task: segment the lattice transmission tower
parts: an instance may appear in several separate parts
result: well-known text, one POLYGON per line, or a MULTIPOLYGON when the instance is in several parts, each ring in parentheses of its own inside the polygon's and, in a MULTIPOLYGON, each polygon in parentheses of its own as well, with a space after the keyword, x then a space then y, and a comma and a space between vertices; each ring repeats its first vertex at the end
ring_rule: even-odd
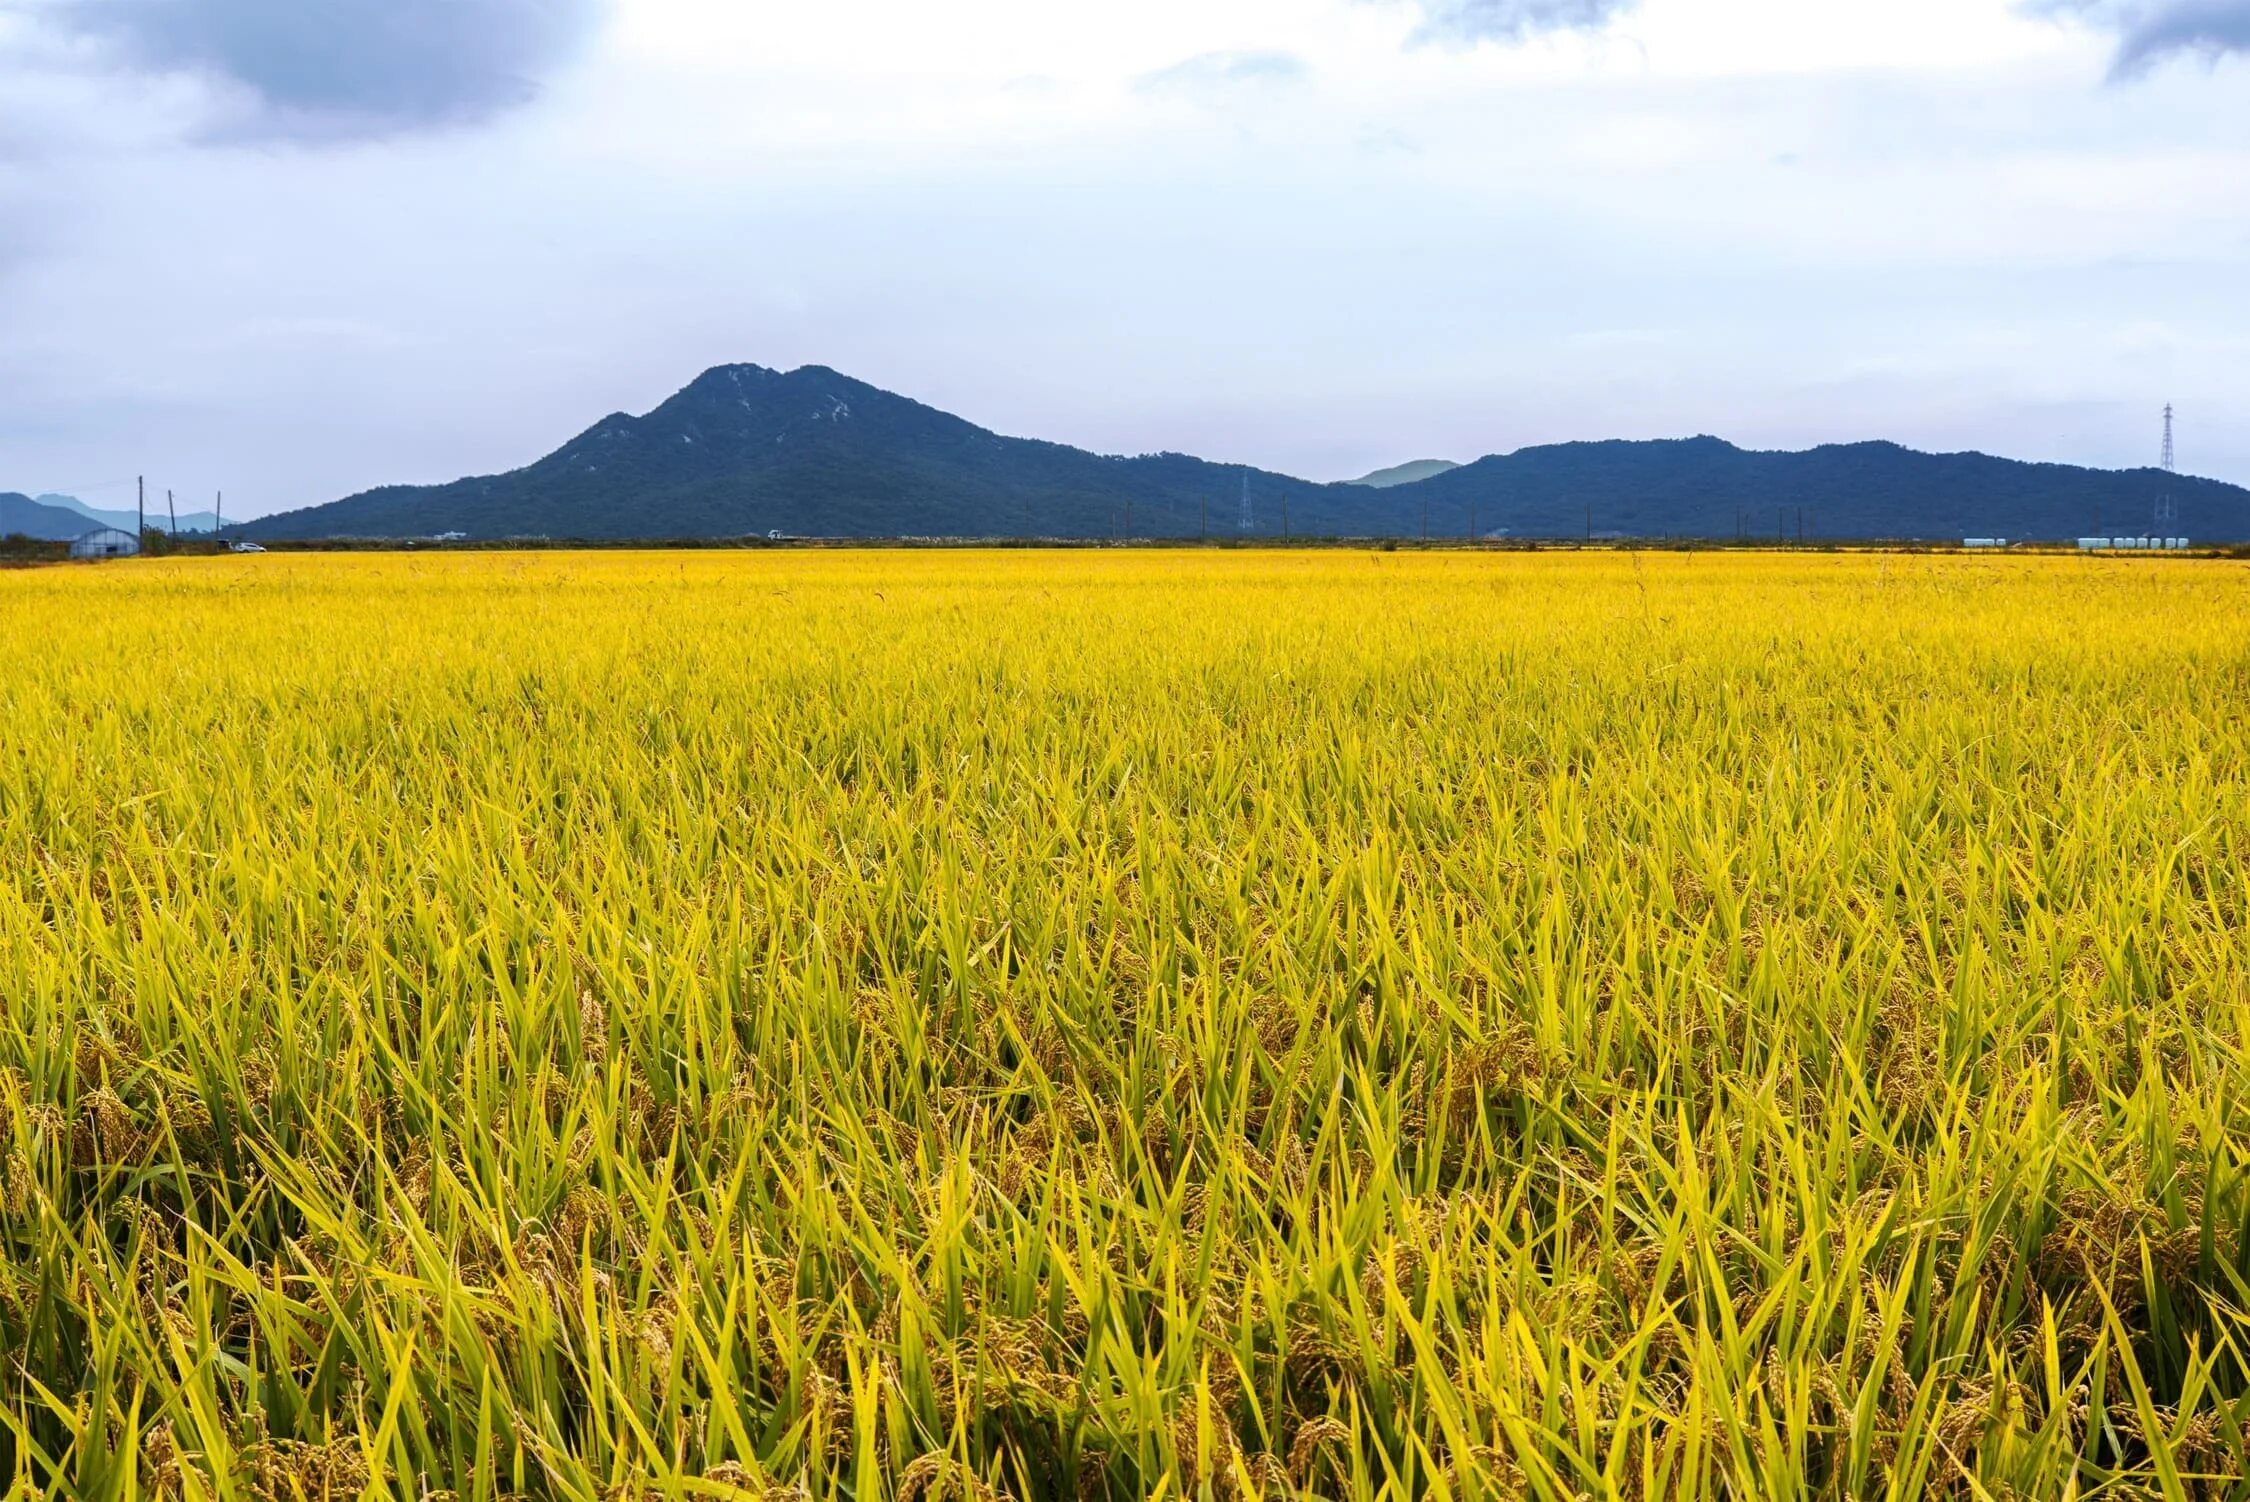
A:
MULTIPOLYGON (((2160 535, 2168 535, 2176 527, 2178 520, 2178 504, 2167 480, 2167 487, 2155 503, 2155 530, 2160 535)), ((2177 473, 2174 433, 2174 407, 2168 403, 2164 410, 2164 424, 2161 466, 2168 478, 2177 473)))

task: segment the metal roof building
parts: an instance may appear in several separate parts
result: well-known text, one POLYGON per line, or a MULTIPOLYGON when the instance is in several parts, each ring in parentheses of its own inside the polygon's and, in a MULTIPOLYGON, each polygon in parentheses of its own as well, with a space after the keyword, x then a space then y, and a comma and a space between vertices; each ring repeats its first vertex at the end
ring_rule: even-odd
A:
POLYGON ((139 542, 131 533, 115 528, 99 528, 83 534, 70 543, 70 556, 75 559, 103 559, 134 556, 140 551, 139 542))

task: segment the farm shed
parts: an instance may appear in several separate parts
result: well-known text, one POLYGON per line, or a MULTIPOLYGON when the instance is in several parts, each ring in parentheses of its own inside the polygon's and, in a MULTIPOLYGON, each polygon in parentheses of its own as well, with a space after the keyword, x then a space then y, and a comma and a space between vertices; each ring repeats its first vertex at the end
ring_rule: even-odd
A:
POLYGON ((100 528, 88 532, 75 539, 70 546, 70 556, 75 559, 104 559, 133 556, 139 552, 139 541, 132 534, 116 528, 100 528))

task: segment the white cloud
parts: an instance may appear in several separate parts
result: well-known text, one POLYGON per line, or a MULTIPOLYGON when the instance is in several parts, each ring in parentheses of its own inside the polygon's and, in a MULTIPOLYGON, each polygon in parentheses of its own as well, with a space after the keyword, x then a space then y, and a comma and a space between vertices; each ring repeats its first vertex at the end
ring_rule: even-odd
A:
POLYGON ((1136 86, 1146 92, 1204 93, 1250 85, 1288 84, 1303 81, 1308 71, 1303 61, 1290 53, 1274 51, 1205 53, 1142 76, 1136 86))
POLYGON ((1638 6, 1640 0, 1413 0, 1424 13, 1423 35, 1433 39, 1463 42, 1489 41, 1517 42, 1546 32, 1598 29, 1638 6))
POLYGON ((2053 25, 2010 0, 1912 0, 1832 6, 1789 0, 1647 0, 1599 25, 1440 47, 1414 45, 1426 16, 1411 0, 1144 0, 1139 6, 972 0, 941 10, 903 0, 627 0, 581 64, 549 70, 539 98, 473 129, 249 140, 225 131, 246 90, 189 70, 118 71, 115 52, 29 23, 0 0, 1 489, 37 490, 144 467, 187 494, 222 487, 247 512, 524 462, 608 409, 646 407, 710 363, 827 363, 1004 427, 1115 449, 1194 448, 1323 476, 1552 438, 1713 431, 1764 444, 1872 436, 2113 463, 2144 458, 2144 411, 2172 398, 2196 416, 2196 466, 2250 480, 2250 401, 2236 375, 2250 322, 2236 288, 2250 245, 2250 102, 2230 72, 2165 67, 2128 90, 2102 87, 2119 32, 2053 25))

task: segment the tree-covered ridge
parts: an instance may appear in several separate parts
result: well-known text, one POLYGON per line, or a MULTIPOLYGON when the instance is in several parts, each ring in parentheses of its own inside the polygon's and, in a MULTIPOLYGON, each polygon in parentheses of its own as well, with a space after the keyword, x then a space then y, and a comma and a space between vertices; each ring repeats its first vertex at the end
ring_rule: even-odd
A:
POLYGON ((2250 539, 2250 490, 2151 470, 2112 472, 1964 454, 1935 456, 1883 442, 1824 447, 1801 453, 1747 451, 1709 436, 1677 441, 1577 443, 1522 449, 1394 488, 1318 483, 1174 453, 1118 457, 998 433, 819 366, 784 372, 746 365, 714 368, 647 415, 611 414, 551 455, 515 472, 426 487, 389 487, 251 523, 238 530, 249 538, 394 537, 461 533, 472 538, 685 538, 769 534, 833 537, 946 536, 1142 537, 1251 536, 1763 537, 1853 539, 2061 538, 2152 531, 2160 498, 2176 501, 2179 533, 2209 542, 2250 539))

